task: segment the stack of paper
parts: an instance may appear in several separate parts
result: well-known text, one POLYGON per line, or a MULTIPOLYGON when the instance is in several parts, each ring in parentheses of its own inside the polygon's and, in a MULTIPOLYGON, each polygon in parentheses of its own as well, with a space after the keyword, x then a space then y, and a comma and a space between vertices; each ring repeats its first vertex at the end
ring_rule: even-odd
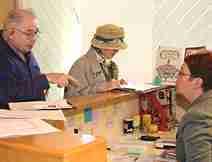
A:
POLYGON ((65 120, 65 118, 63 112, 60 110, 52 110, 36 111, 30 110, 26 111, 18 110, 20 111, 4 110, 0 110, 0 119, 39 119, 56 120, 65 120))
POLYGON ((51 126, 45 122, 41 120, 37 119, 5 119, 1 118, 0 127, 0 138, 6 137, 10 137, 24 135, 41 134, 49 133, 54 132, 60 131, 59 130, 51 126))
POLYGON ((9 103, 9 105, 10 111, 6 110, 1 110, 0 113, 0 118, 11 118, 9 119, 15 118, 13 119, 21 118, 30 119, 28 118, 38 119, 61 120, 65 120, 64 114, 63 114, 62 110, 67 109, 72 109, 73 107, 64 100, 59 100, 61 101, 41 101, 23 102, 15 102, 9 103))
POLYGON ((62 101, 49 102, 45 101, 25 102, 9 103, 10 110, 0 110, 0 137, 4 137, 22 135, 40 134, 54 132, 59 130, 51 126, 45 122, 40 119, 55 120, 65 120, 64 113, 63 115, 62 109, 70 109, 73 107, 69 104, 67 104, 66 100, 62 100, 62 101))

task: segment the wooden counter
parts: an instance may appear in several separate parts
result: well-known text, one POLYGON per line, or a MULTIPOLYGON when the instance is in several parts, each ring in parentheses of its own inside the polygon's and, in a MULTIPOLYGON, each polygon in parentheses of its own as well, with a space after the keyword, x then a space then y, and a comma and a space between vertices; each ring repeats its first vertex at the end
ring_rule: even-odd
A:
POLYGON ((138 94, 134 93, 130 93, 119 91, 118 90, 116 91, 110 92, 100 93, 96 95, 90 96, 74 96, 67 99, 67 101, 73 105, 76 109, 74 109, 70 111, 64 111, 65 114, 73 113, 81 112, 87 107, 91 107, 94 109, 96 109, 102 107, 106 107, 109 105, 114 105, 122 102, 126 102, 130 100, 134 99, 138 97, 138 94))
POLYGON ((16 3, 17 0, 1 0, 0 3, 1 8, 0 13, 0 28, 2 24, 8 14, 8 13, 10 10, 15 9, 16 5, 17 1, 16 3))
POLYGON ((61 132, 39 135, 35 135, 18 137, 14 138, 6 138, 0 139, 0 162, 88 162, 88 160, 94 162, 106 162, 106 154, 107 154, 105 141, 101 138, 97 137, 89 142, 79 136, 71 136, 71 132, 65 131, 61 132))
POLYGON ((96 95, 90 96, 80 96, 70 97, 67 101, 71 103, 76 108, 72 110, 64 110, 64 114, 67 120, 67 125, 66 123, 67 128, 71 130, 72 134, 76 128, 81 133, 87 133, 92 134, 96 136, 101 136, 105 138, 107 142, 109 142, 119 138, 122 134, 123 124, 122 125, 123 119, 132 117, 139 114, 139 99, 138 94, 134 93, 130 93, 121 91, 111 91, 113 92, 100 93, 96 95), (89 115, 90 121, 87 121, 88 117, 87 114, 86 109, 89 109, 89 115))

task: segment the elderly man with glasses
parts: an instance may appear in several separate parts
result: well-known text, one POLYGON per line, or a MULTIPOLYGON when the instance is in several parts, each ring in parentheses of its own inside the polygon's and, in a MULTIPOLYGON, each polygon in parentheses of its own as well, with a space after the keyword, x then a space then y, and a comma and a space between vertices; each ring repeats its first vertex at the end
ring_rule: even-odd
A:
POLYGON ((0 106, 8 105, 9 102, 27 101, 40 100, 45 100, 45 96, 47 91, 49 87, 49 83, 57 84, 59 88, 66 86, 70 83, 71 84, 77 86, 78 82, 73 78, 69 75, 61 73, 55 73, 41 74, 39 66, 36 60, 31 51, 36 41, 39 32, 38 27, 38 21, 34 13, 29 10, 17 9, 19 10, 14 10, 9 13, 4 24, 3 29, 0 33, 0 106))

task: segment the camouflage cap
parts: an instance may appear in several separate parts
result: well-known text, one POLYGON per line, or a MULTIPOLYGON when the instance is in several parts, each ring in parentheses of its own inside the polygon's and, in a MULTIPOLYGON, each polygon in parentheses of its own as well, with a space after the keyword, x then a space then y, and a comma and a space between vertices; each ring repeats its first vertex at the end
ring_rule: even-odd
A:
POLYGON ((125 49, 127 48, 127 44, 124 41, 124 29, 121 27, 111 24, 107 24, 97 27, 96 32, 94 35, 93 39, 91 40, 91 44, 95 47, 105 49, 125 49))

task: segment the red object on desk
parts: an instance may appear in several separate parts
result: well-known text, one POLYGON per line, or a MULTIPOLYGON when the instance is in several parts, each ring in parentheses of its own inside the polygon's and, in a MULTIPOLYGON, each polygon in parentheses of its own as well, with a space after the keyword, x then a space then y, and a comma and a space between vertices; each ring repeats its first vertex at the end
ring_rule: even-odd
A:
POLYGON ((164 105, 161 104, 157 97, 157 91, 158 91, 162 90, 160 89, 145 93, 141 93, 140 96, 140 114, 142 118, 143 114, 151 114, 152 118, 152 119, 158 126, 160 131, 168 131, 169 129, 169 123, 168 125, 169 120, 170 108, 170 104, 164 105), (148 102, 148 106, 143 104, 146 100, 148 102), (154 111, 150 110, 153 109, 154 109, 154 111), (150 105, 151 109, 149 107, 150 105))

